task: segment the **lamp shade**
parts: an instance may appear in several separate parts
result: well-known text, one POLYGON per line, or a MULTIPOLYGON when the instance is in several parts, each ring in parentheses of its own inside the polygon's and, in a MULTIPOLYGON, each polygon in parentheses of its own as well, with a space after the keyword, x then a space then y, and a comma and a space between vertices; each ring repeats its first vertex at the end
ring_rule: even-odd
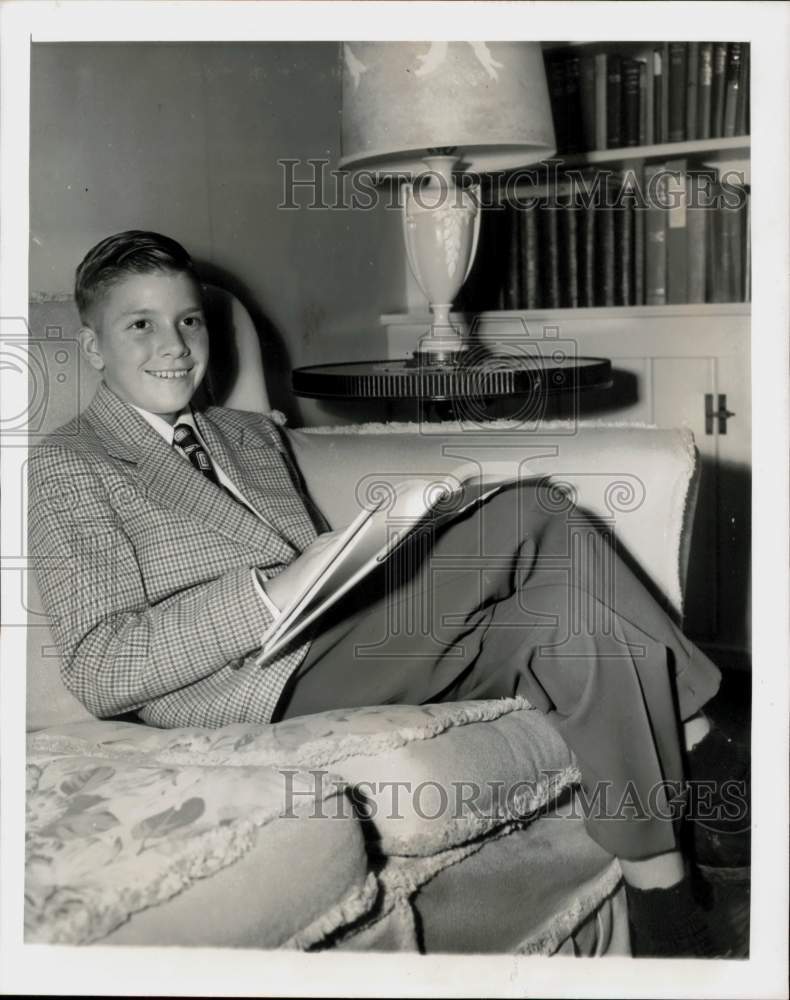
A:
POLYGON ((354 42, 342 44, 342 106, 341 167, 369 167, 385 173, 417 173, 425 170, 426 149, 456 147, 460 168, 480 172, 514 169, 552 155, 557 150, 541 46, 533 42, 453 42, 354 42))

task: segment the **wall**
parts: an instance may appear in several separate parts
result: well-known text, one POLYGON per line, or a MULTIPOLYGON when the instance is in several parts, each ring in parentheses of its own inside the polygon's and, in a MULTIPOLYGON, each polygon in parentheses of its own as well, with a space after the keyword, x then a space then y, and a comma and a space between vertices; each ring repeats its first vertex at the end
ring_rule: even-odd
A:
MULTIPOLYGON (((294 399, 289 390, 291 366, 384 356, 385 335, 377 320, 382 312, 404 308, 406 280, 399 218, 392 210, 283 210, 283 173, 279 159, 327 158, 330 171, 338 162, 340 90, 336 43, 255 43, 103 44, 35 44, 31 51, 31 217, 30 286, 33 299, 61 298, 72 292, 74 268, 86 250, 102 237, 127 228, 156 229, 183 241, 211 277, 218 277, 238 293, 253 314, 263 341, 271 402, 287 412, 292 423, 344 422, 358 415, 357 409, 294 399)), ((301 207, 311 203, 310 191, 298 191, 294 197, 301 207)))

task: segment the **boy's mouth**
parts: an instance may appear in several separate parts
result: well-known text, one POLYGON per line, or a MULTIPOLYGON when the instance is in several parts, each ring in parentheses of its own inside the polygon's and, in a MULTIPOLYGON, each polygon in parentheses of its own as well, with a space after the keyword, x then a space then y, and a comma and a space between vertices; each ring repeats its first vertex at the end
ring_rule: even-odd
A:
POLYGON ((191 369, 182 369, 180 370, 147 370, 148 374, 160 379, 169 380, 174 380, 184 378, 188 375, 191 369))

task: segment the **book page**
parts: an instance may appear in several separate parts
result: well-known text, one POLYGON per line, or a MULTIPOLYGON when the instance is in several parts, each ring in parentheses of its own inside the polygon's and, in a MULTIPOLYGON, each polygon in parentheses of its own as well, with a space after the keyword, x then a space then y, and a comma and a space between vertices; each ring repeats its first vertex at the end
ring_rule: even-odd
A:
POLYGON ((362 512, 333 547, 331 557, 319 569, 308 587, 277 620, 263 639, 262 649, 255 661, 258 666, 270 660, 369 573, 382 563, 430 512, 434 512, 434 524, 441 524, 456 517, 473 505, 481 502, 513 480, 499 478, 494 474, 481 475, 477 469, 465 468, 440 480, 410 480, 395 487, 392 496, 373 509, 362 512))

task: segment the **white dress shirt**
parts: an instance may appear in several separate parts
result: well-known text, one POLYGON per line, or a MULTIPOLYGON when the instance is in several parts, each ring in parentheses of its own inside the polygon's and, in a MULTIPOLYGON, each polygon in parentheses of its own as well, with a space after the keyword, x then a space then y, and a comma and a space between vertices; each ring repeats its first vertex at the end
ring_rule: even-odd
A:
MULTIPOLYGON (((266 523, 263 517, 234 484, 214 459, 201 436, 190 408, 186 407, 177 417, 175 423, 188 424, 192 429, 198 442, 207 456, 220 484, 257 517, 266 523)), ((159 415, 130 404, 166 442, 170 447, 174 447, 188 461, 186 454, 174 441, 175 425, 172 425, 159 415)), ((264 589, 256 569, 252 567, 252 576, 257 591, 261 599, 275 619, 281 613, 264 589)))

